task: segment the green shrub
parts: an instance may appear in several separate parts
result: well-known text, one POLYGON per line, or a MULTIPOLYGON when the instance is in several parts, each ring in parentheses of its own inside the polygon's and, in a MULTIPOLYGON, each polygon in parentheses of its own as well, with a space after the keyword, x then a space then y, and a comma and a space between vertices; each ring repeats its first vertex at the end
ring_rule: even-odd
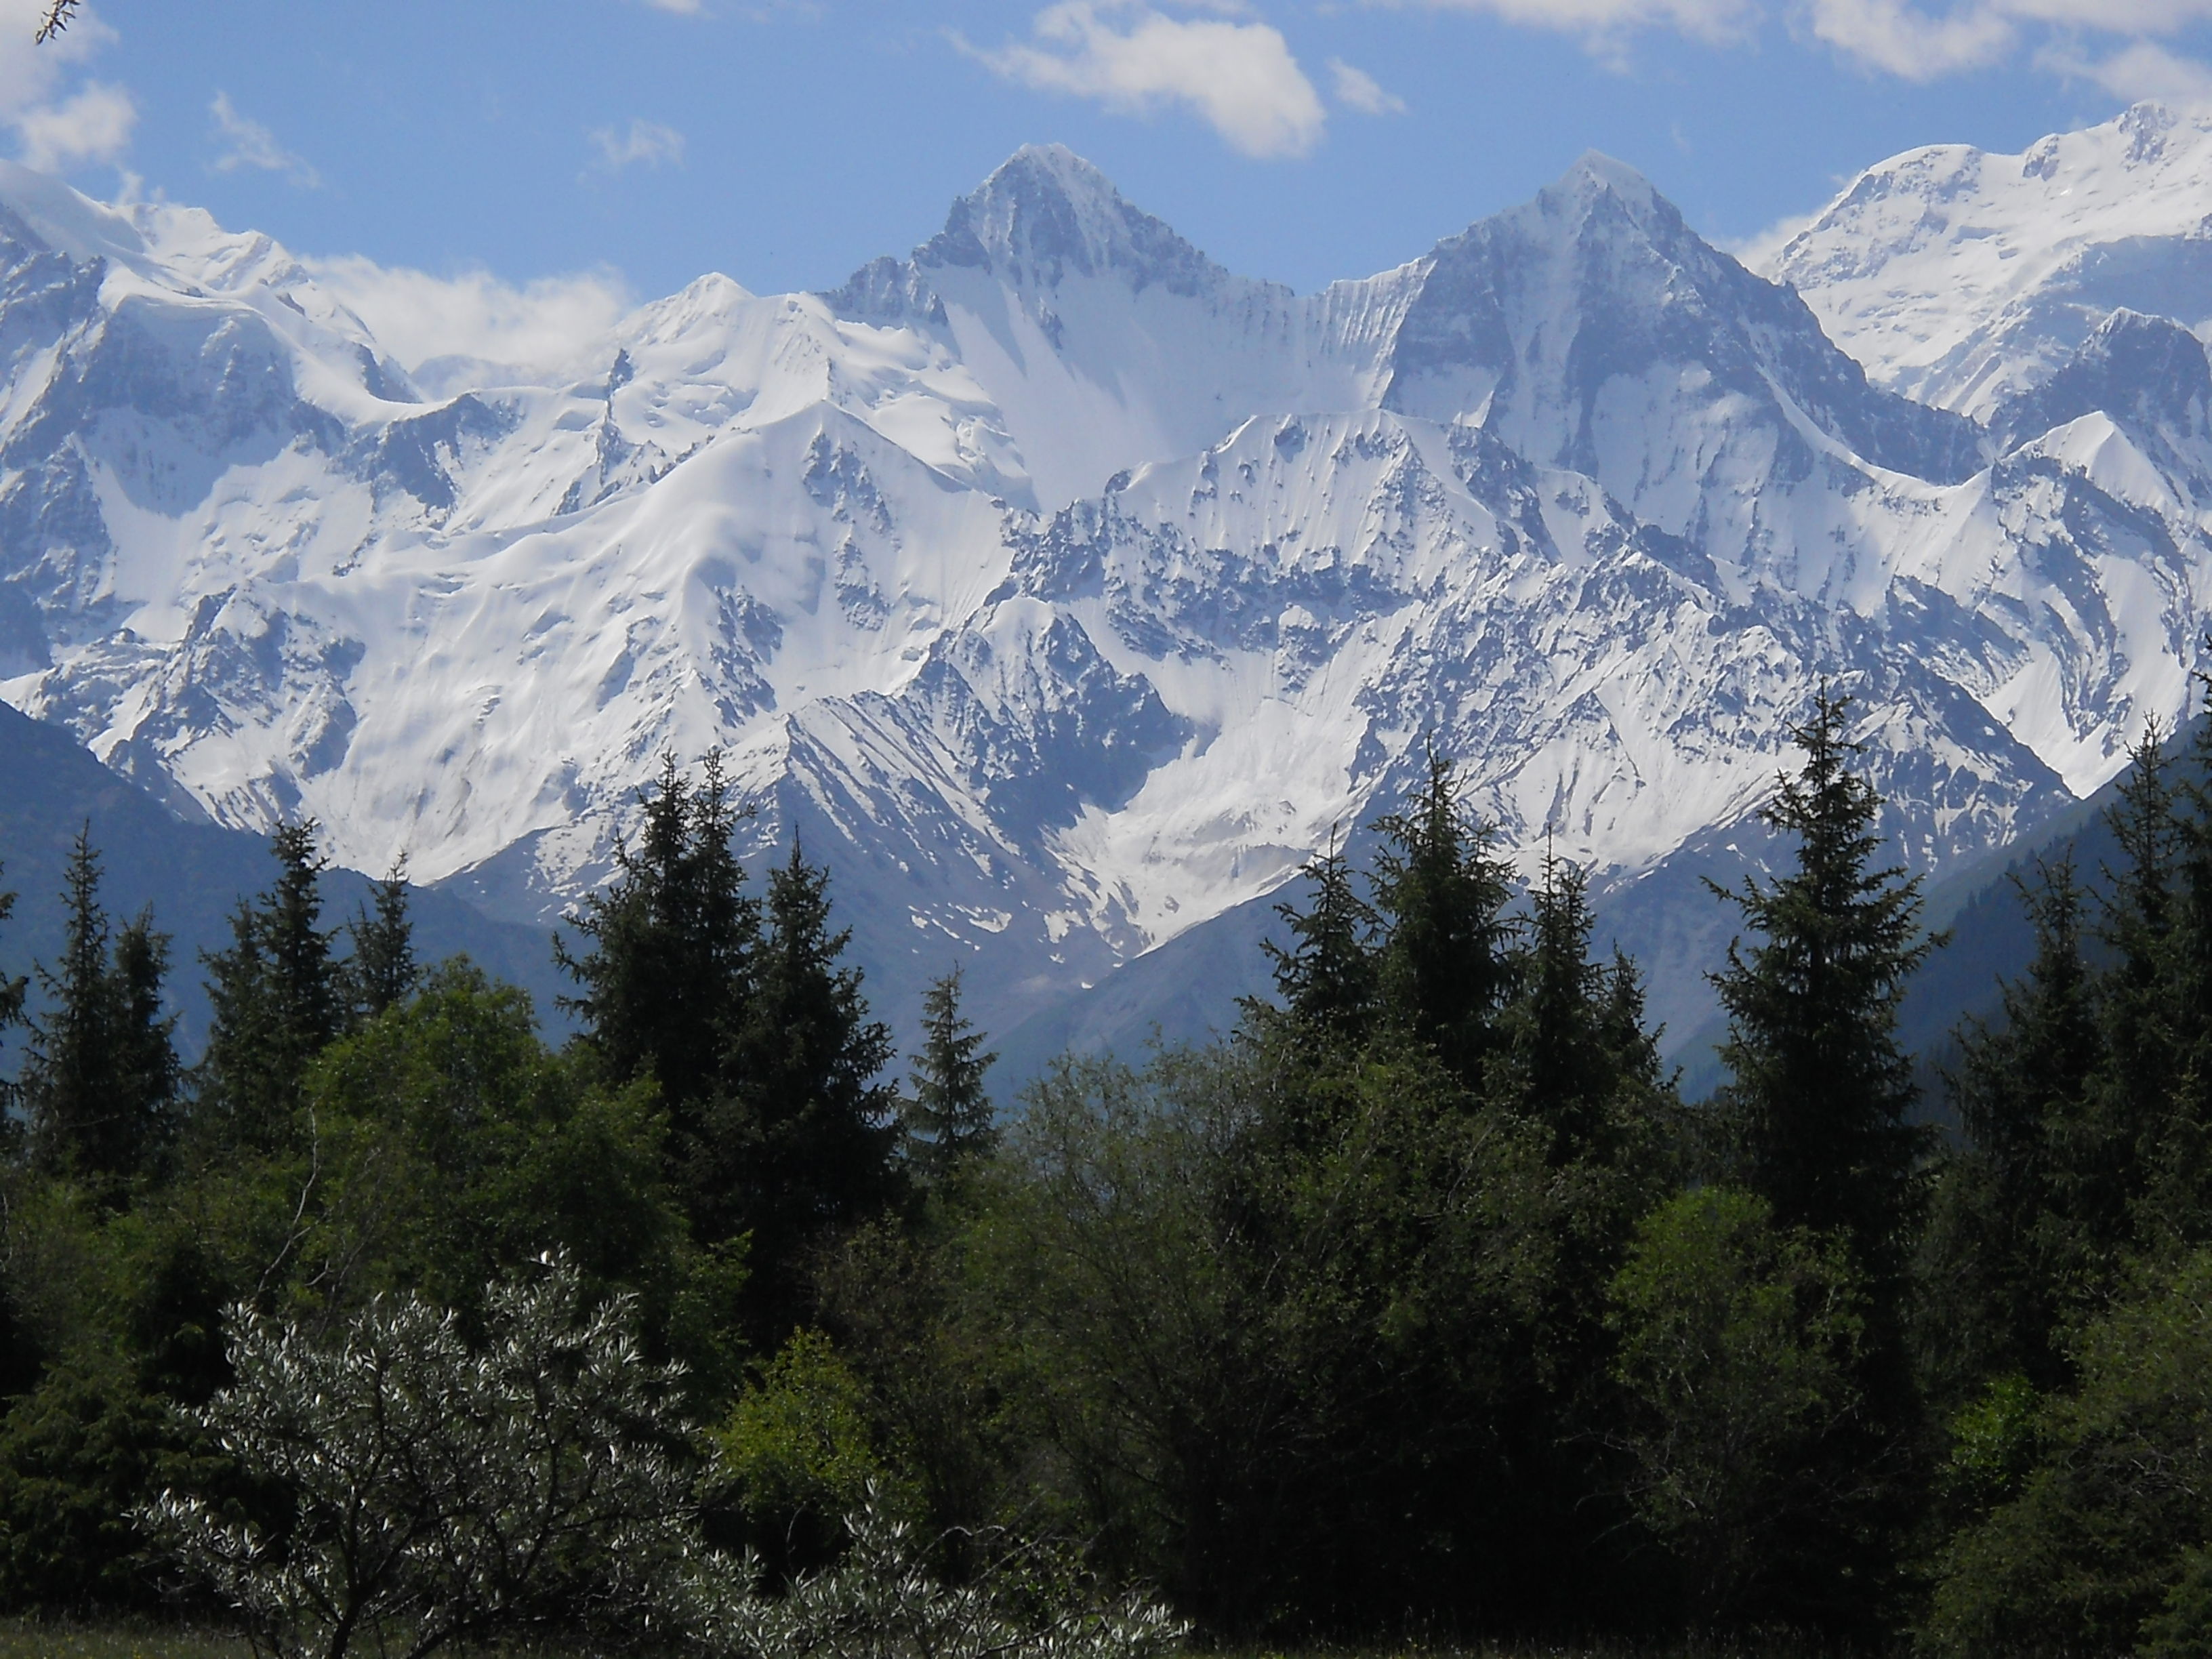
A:
POLYGON ((2212 1533, 2212 1253, 2201 1252, 2148 1282, 2085 1331, 2075 1348, 2081 1382, 2075 1396, 2051 1401, 2037 1425, 2040 1449, 2014 1495, 1958 1537, 1944 1553, 1927 1638, 1931 1647, 1954 1653, 2120 1652, 2139 1648, 2172 1656, 2212 1650, 2212 1573, 2203 1551, 2212 1533))

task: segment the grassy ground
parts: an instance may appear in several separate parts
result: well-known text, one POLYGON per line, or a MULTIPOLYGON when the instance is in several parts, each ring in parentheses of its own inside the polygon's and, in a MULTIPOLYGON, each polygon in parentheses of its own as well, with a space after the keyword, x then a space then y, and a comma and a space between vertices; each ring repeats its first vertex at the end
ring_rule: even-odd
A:
MULTIPOLYGON (((250 1649, 243 1640, 226 1635, 155 1626, 83 1626, 0 1620, 0 1659, 250 1659, 250 1649)), ((1700 1647, 1650 1650, 1574 1650, 1548 1647, 1406 1647, 1366 1650, 1324 1650, 1287 1652, 1274 1649, 1198 1650, 1194 1659, 1833 1659, 1810 1648, 1784 1643, 1756 1649, 1700 1647)), ((509 1650, 499 1659, 586 1659, 583 1655, 509 1650)))
POLYGON ((0 1620, 0 1659, 248 1659, 249 1649, 242 1639, 160 1626, 86 1626, 0 1620))
MULTIPOLYGON (((0 1619, 0 1659, 251 1659, 251 1649, 244 1640, 234 1636, 158 1625, 44 1623, 30 1620, 0 1619)), ((456 1651, 455 1659, 592 1659, 591 1656, 573 1652, 554 1653, 540 1649, 507 1649, 494 1656, 474 1656, 456 1651)))

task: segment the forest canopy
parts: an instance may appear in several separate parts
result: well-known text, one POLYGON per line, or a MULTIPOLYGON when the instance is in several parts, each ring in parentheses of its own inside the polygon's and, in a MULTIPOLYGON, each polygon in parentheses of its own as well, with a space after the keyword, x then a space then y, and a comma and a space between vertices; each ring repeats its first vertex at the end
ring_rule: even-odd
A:
POLYGON ((201 963, 216 1018, 204 1055, 182 1066, 162 988, 176 969, 155 916, 111 917, 88 837, 69 863, 63 951, 0 994, 15 1077, 0 1182, 0 1607, 24 1613, 191 1612, 242 1625, 271 1651, 332 1654, 372 1637, 416 1651, 528 1633, 763 1654, 856 1618, 1121 1655, 1203 1639, 1655 1641, 1790 1631, 1843 1647, 2184 1654, 2209 1641, 2212 1357, 2212 750, 2140 746, 2115 823, 2124 862, 2094 895, 2058 862, 2024 887, 2037 948, 1994 1022, 1968 1029, 1939 1098, 1925 1098, 1896 1031, 1903 987, 1931 949, 1918 886, 1883 848, 1844 697, 1821 696, 1765 816, 1791 853, 1778 874, 1716 892, 1741 929, 1714 979, 1729 1020, 1722 1088, 1687 1103, 1660 1058, 1635 964, 1600 947, 1585 872, 1547 856, 1525 880, 1466 805, 1443 757, 1371 829, 1372 858, 1319 854, 1285 904, 1275 986, 1222 1042, 1129 1060, 1067 1055, 1015 1102, 989 1097, 990 1054, 951 969, 927 995, 918 1053, 896 1056, 836 921, 832 871, 793 842, 755 878, 732 851, 744 813, 717 759, 663 766, 609 884, 575 913, 560 948, 578 1035, 551 1047, 526 996, 462 960, 418 960, 398 871, 350 918, 325 915, 315 827, 275 836, 272 880, 201 963), (362 1577, 370 1515, 402 1565, 362 1577), (395 1441, 397 1401, 447 1401, 395 1441))

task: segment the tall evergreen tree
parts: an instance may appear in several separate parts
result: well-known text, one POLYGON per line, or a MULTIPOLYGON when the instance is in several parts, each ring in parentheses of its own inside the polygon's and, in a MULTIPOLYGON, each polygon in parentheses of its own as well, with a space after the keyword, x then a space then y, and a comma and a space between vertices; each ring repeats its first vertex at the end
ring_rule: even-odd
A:
POLYGON ((850 932, 830 928, 827 871, 807 863, 795 837, 789 858, 770 873, 766 900, 767 932, 757 950, 750 998, 726 1055, 727 1089, 689 1170, 696 1216, 708 1240, 748 1234, 756 1334, 778 1343, 806 1313, 800 1259, 813 1244, 881 1209, 893 1195, 891 1158, 898 1135, 896 1091, 878 1078, 895 1052, 888 1028, 868 1017, 858 968, 839 966, 850 932))
POLYGON ((1309 907, 1303 911, 1286 902, 1274 907, 1287 925, 1294 942, 1286 949, 1265 941, 1283 1012, 1306 1031, 1352 1044, 1366 1037, 1374 1017, 1377 990, 1377 965, 1371 937, 1379 918, 1354 890, 1349 862, 1333 834, 1328 852, 1309 861, 1299 872, 1312 890, 1309 907))
POLYGON ((760 926, 759 903, 748 895, 730 840, 745 814, 734 805, 720 752, 708 754, 696 787, 667 754, 658 782, 639 792, 644 822, 635 845, 617 842, 616 878, 605 891, 592 895, 572 924, 586 943, 581 955, 556 945, 558 961, 580 988, 564 1005, 580 1017, 584 1040, 617 1082, 650 1075, 660 1085, 679 1161, 697 1161, 708 1103, 724 1092, 726 1055, 748 1004, 760 926))
MULTIPOLYGON (((27 975, 10 979, 0 975, 0 1034, 21 1021, 25 1008, 28 983, 27 975)), ((0 1079, 0 1125, 12 1124, 13 1119, 6 1109, 12 1103, 15 1086, 0 1079)), ((17 895, 13 890, 0 890, 0 923, 10 920, 17 895)), ((0 1127, 0 1137, 4 1137, 9 1131, 0 1127)))
POLYGON ((1931 1373, 1952 1372, 1953 1391, 2014 1371, 2048 1389, 2062 1380, 2064 1368, 2057 1341, 2058 1290, 2083 1256, 2072 1218, 2074 1185, 2088 1171, 2075 1160, 2086 1149, 2080 1131, 2087 1091, 2102 1059, 2093 975, 2083 953, 2085 899, 2071 863, 2063 859, 2040 866, 2036 881, 2018 885, 2034 930, 2036 951, 2023 977, 2003 987, 2002 1018, 1991 1027, 1972 1024, 1962 1031, 1960 1064, 1949 1087, 1968 1146, 1945 1165, 1938 1200, 1935 1271, 1929 1293, 1931 1373))
MULTIPOLYGON (((1920 880, 1878 862, 1880 796, 1850 765, 1861 749, 1846 736, 1850 701, 1821 688, 1808 721, 1793 732, 1803 762, 1762 815, 1771 828, 1796 839, 1795 868, 1775 880, 1714 890, 1739 907, 1757 942, 1733 941, 1716 982, 1730 1027, 1721 1054, 1731 1076, 1714 1101, 1738 1183, 1765 1200, 1775 1228, 1830 1243, 1860 1304, 1842 1385, 1854 1403, 1792 1455, 1806 1479, 1771 1536, 1805 1568, 1782 1616, 1849 1626, 1881 1616, 1918 1503, 1917 1441, 1922 1408, 1908 1351, 1906 1268, 1923 1220, 1921 1163, 1929 1137, 1911 1121, 1917 1094, 1911 1063, 1897 1040, 1897 1013, 1906 979, 1936 945, 1920 927, 1920 880)), ((1778 1390, 1771 1373, 1759 1388, 1778 1390)))
POLYGON ((1512 892, 1510 867, 1489 851, 1494 831, 1466 819, 1450 762, 1431 750, 1424 784, 1401 811, 1382 817, 1371 826, 1382 841, 1375 860, 1374 905, 1383 921, 1386 936, 1378 963, 1380 1002, 1385 1016, 1430 1045, 1463 1082, 1475 1085, 1494 1044, 1496 1017, 1510 988, 1509 947, 1514 927, 1504 913, 1512 892))
POLYGON ((65 870, 62 898, 64 912, 64 948, 57 967, 36 964, 34 971, 52 1011, 33 1020, 23 1085, 33 1161, 50 1173, 75 1174, 88 1162, 112 1105, 106 1097, 108 1037, 115 1024, 108 973, 109 928, 98 899, 99 868, 86 825, 75 840, 65 870))
POLYGON ((1526 944, 1517 964, 1520 988, 1503 1021, 1507 1060, 1501 1080, 1511 1105, 1546 1122, 1552 1131, 1554 1158, 1566 1159, 1595 1150, 1610 1101, 1644 1054, 1640 1002, 1631 967, 1617 959, 1611 973, 1589 953, 1595 919, 1589 904, 1587 873, 1547 850, 1540 880, 1531 894, 1526 944), (1619 1029, 1624 1016, 1637 1025, 1632 1035, 1619 1029))
POLYGON ((421 976, 415 951, 404 855, 374 888, 370 905, 360 908, 347 929, 352 945, 344 975, 350 1015, 356 1020, 373 1019, 411 994, 421 976))
POLYGON ((114 940, 99 896, 100 869, 87 825, 76 838, 64 873, 64 946, 58 964, 36 970, 49 1007, 33 1024, 23 1085, 33 1160, 50 1172, 84 1179, 111 1198, 149 1167, 170 1129, 178 1075, 169 1019, 161 1010, 161 988, 167 945, 143 915, 114 940))
POLYGON ((1897 1042, 1897 1014, 1905 981, 1936 944, 1920 928, 1920 878, 1877 865, 1879 795, 1849 764, 1862 748, 1845 736, 1850 700, 1821 689, 1808 722, 1793 732, 1804 762, 1761 815, 1772 829, 1796 838, 1796 870, 1773 882, 1713 890, 1738 907, 1759 941, 1747 950, 1733 941, 1725 969, 1713 977, 1730 1025, 1721 1054, 1731 1077, 1717 1099, 1743 1183, 1771 1201, 1778 1225, 1843 1232, 1862 1271, 1893 1287, 1902 1269, 1917 1203, 1916 1170, 1926 1137, 1910 1120, 1918 1096, 1911 1060, 1897 1042))
POLYGON ((996 1054, 981 1051, 985 1035, 969 1022, 961 1008, 962 973, 957 965, 932 984, 923 998, 923 1048, 915 1058, 912 1077, 913 1094, 905 1111, 908 1164, 927 1187, 943 1188, 973 1159, 988 1155, 998 1141, 994 1115, 982 1081, 996 1054))
POLYGON ((2112 1265, 2130 1238, 2148 1162, 2168 1112, 2179 1068, 2172 951, 2177 914, 2178 819, 2172 769, 2162 731, 2152 721, 2131 753, 2118 802, 2106 817, 2120 849, 2120 867, 2105 872, 2109 889, 2099 931, 2112 961, 2100 986, 2106 1062, 2071 1150, 2075 1158, 2077 1217, 2094 1250, 2112 1265))
POLYGON ((297 1134, 301 1080, 309 1064, 343 1029, 343 987, 331 946, 336 931, 322 927, 320 878, 328 863, 318 850, 315 823, 308 821, 280 828, 270 844, 280 869, 275 884, 257 900, 241 902, 232 917, 232 945, 205 956, 213 1016, 208 1047, 198 1072, 198 1105, 204 1128, 223 1145, 249 1152, 270 1152, 289 1145, 297 1134))
MULTIPOLYGON (((2173 797, 2172 892, 2169 930, 2163 946, 2163 1017, 2166 1097, 2145 1111, 2145 1179, 2137 1229, 2147 1241, 2169 1246, 2194 1246, 2212 1238, 2212 708, 2201 714, 2173 797)), ((2199 681, 2212 691, 2212 678, 2199 681)))

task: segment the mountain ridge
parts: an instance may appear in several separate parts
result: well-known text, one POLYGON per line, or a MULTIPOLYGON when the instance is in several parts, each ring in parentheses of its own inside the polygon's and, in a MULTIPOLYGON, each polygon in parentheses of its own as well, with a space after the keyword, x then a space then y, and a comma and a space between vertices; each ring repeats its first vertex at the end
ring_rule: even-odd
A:
POLYGON ((2212 589, 2212 460, 2190 349, 2172 324, 2102 324, 2018 385, 1996 420, 1911 402, 1835 345, 1815 305, 1709 246, 1632 168, 1590 155, 1547 191, 1391 270, 1305 295, 1226 272, 1068 151, 1036 148, 1009 159, 906 260, 876 260, 835 295, 758 295, 710 276, 574 348, 574 378, 495 371, 434 400, 278 246, 171 207, 106 210, 1 172, 0 416, 0 698, 62 726, 178 808, 241 828, 313 812, 364 868, 398 854, 500 916, 540 925, 599 880, 659 755, 720 749, 759 812, 742 852, 831 844, 857 951, 895 1011, 958 961, 988 1023, 1005 1029, 1211 916, 1265 897, 1331 832, 1393 800, 1431 742, 1462 757, 1469 801, 1519 850, 1550 843, 1623 892, 1680 854, 1727 844, 1771 788, 1790 725, 1824 680, 1851 690, 1890 830, 1916 868, 1944 869, 2018 836, 2108 779, 2144 720, 2185 709, 2212 589))

